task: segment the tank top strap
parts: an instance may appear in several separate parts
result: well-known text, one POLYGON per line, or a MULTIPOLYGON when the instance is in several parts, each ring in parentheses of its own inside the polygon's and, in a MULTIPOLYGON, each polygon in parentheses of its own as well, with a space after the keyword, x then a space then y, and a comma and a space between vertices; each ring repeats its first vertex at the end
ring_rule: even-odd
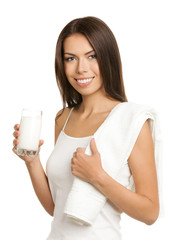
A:
POLYGON ((74 108, 75 107, 72 107, 68 115, 62 130, 63 132, 67 123, 71 113, 74 108))

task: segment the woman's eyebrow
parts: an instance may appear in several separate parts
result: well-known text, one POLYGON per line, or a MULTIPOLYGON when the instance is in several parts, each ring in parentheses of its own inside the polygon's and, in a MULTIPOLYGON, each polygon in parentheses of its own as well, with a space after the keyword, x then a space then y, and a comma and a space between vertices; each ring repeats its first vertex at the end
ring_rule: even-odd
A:
POLYGON ((84 54, 86 55, 91 54, 89 53, 94 52, 94 50, 92 50, 84 54))
MULTIPOLYGON (((63 53, 65 54, 69 54, 67 55, 75 56, 75 54, 67 52, 63 53)), ((91 53, 92 52, 94 52, 94 50, 90 50, 90 51, 84 54, 85 55, 87 55, 91 53)))

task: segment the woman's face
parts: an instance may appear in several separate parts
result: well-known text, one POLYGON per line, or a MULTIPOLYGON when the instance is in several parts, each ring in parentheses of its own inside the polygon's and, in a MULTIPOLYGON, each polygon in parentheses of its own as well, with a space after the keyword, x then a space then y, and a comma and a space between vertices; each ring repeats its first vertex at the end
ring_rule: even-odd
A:
POLYGON ((77 92, 78 91, 82 96, 92 94, 99 91, 103 88, 103 82, 100 73, 99 67, 94 49, 93 48, 85 36, 77 33, 78 34, 74 34, 69 37, 65 39, 63 47, 64 49, 64 63, 65 73, 67 78, 69 82, 77 92))

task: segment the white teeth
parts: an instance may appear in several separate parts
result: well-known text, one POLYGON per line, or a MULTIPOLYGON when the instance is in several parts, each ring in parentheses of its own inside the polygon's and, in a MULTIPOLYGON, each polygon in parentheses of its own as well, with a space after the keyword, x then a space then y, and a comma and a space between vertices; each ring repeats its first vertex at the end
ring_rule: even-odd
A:
POLYGON ((78 80, 77 78, 77 82, 82 83, 90 82, 93 78, 88 78, 90 79, 78 80))

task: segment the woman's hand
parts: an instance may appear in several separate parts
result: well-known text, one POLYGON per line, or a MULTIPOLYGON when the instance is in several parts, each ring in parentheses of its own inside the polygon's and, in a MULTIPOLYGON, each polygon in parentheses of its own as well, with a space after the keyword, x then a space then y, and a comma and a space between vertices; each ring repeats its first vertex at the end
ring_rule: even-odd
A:
MULTIPOLYGON (((20 125, 18 124, 17 123, 14 127, 14 131, 15 130, 13 134, 13 135, 15 138, 13 141, 13 147, 14 145, 13 149, 12 149, 15 154, 27 163, 31 163, 32 161, 38 157, 38 155, 35 157, 25 156, 21 156, 17 154, 17 146, 19 143, 19 142, 18 138, 20 134, 19 129, 20 125)), ((44 142, 45 141, 41 140, 39 142, 39 148, 38 153, 40 150, 40 148, 43 144, 44 142)))
POLYGON ((92 138, 90 143, 90 147, 92 152, 92 155, 90 156, 86 154, 85 153, 85 148, 78 148, 77 147, 76 152, 73 153, 73 157, 71 163, 71 170, 73 175, 80 178, 81 179, 92 184, 94 184, 99 176, 104 172, 104 171, 101 164, 101 160, 100 153, 98 152, 94 138, 92 138))

